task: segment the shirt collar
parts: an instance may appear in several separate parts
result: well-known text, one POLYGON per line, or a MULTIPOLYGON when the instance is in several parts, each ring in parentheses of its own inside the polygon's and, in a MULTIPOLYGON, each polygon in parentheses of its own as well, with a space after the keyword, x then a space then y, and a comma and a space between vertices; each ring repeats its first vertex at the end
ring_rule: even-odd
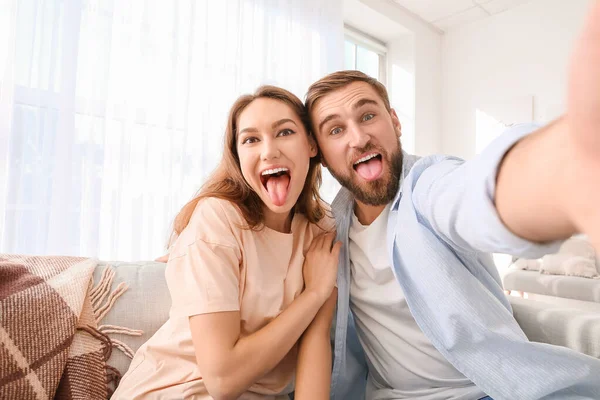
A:
POLYGON ((399 188, 392 202, 391 210, 396 211, 398 208, 401 197, 403 190, 403 185, 405 176, 407 175, 414 164, 414 158, 416 157, 410 155, 403 150, 402 151, 403 155, 402 168, 401 176, 400 177, 399 188))

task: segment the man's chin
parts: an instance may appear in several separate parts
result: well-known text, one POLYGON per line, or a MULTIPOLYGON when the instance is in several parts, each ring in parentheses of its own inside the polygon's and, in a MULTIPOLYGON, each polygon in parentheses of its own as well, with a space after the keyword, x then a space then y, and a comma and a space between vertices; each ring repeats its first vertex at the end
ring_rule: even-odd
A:
POLYGON ((395 195, 395 190, 392 196, 390 190, 390 176, 382 176, 377 179, 371 181, 367 181, 359 177, 351 180, 349 179, 337 180, 353 194, 356 200, 367 205, 374 206, 378 206, 385 205, 392 201, 395 195))
MULTIPOLYGON (((384 173, 377 179, 372 181, 368 181, 360 177, 354 169, 351 170, 349 175, 345 174, 340 174, 328 167, 328 169, 331 174, 339 183, 353 194, 356 200, 362 203, 373 206, 379 206, 388 204, 394 199, 398 191, 400 178, 402 171, 402 166, 403 156, 399 146, 397 150, 392 154, 391 161, 384 169, 384 173)), ((345 173, 349 173, 346 169, 345 173)))

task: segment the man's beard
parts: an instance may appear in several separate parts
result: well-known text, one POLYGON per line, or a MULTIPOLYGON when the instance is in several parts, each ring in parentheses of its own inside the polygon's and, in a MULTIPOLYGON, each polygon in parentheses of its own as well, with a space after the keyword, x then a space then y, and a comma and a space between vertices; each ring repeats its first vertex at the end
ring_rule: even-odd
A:
MULTIPOLYGON (((372 206, 379 206, 388 204, 394 199, 399 189, 400 179, 402 171, 403 155, 400 143, 397 149, 391 154, 390 169, 386 175, 374 181, 366 182, 361 185, 356 182, 352 175, 348 176, 334 171, 330 168, 328 169, 332 176, 344 187, 350 191, 359 202, 372 206)), ((384 163, 386 153, 372 145, 368 145, 357 153, 361 154, 375 149, 380 153, 382 158, 381 162, 384 163)))

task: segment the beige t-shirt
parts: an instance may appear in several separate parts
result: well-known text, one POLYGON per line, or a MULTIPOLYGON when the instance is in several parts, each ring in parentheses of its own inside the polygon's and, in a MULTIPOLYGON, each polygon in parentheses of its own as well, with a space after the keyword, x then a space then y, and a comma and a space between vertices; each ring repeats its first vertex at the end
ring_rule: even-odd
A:
MULTIPOLYGON (((166 271, 166 277, 172 300, 169 319, 150 340, 140 347, 112 399, 189 399, 210 399, 197 364, 189 326, 189 316, 226 311, 240 311, 241 337, 247 336, 259 330, 280 314, 303 290, 302 268, 305 255, 313 238, 325 229, 333 229, 333 221, 328 216, 317 225, 309 223, 303 214, 293 216, 290 235, 265 228, 259 231, 244 229, 245 221, 236 207, 231 202, 209 197, 199 202, 188 225, 181 234, 172 248, 166 271)), ((296 344, 277 366, 248 389, 241 399, 284 399, 293 389, 293 379, 297 356, 296 344)))

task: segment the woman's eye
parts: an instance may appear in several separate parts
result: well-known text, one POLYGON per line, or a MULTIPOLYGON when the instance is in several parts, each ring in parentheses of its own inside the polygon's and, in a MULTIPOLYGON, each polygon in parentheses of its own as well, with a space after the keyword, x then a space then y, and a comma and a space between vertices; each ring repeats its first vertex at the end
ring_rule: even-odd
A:
POLYGON ((279 132, 278 136, 286 136, 296 133, 293 130, 289 129, 283 129, 283 130, 279 132))
POLYGON ((258 139, 254 137, 246 137, 242 142, 242 144, 250 144, 254 143, 258 141, 258 139))
POLYGON ((330 132, 331 135, 336 135, 342 132, 342 129, 338 127, 333 129, 330 132))
POLYGON ((374 118, 375 115, 371 113, 367 114, 366 113, 363 117, 363 122, 368 121, 374 118))

